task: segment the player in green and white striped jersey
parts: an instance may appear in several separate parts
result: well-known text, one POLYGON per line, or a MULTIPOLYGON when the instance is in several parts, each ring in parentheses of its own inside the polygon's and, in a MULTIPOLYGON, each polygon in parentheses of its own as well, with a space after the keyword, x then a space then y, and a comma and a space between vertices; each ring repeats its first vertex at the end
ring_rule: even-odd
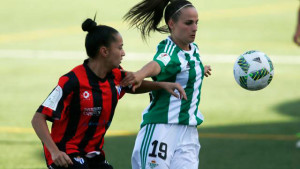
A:
POLYGON ((152 92, 153 99, 150 104, 143 112, 143 120, 141 125, 141 129, 138 134, 132 156, 132 165, 133 169, 147 168, 164 169, 186 169, 197 169, 199 161, 198 156, 200 148, 198 137, 198 132, 196 126, 202 123, 203 117, 198 108, 200 100, 202 82, 204 76, 209 76, 211 70, 209 66, 203 66, 199 53, 198 47, 194 42, 197 29, 198 17, 197 11, 189 1, 183 0, 172 0, 170 4, 168 0, 143 0, 129 11, 125 16, 125 20, 130 20, 132 25, 139 27, 144 39, 151 31, 170 32, 171 36, 159 43, 154 59, 135 74, 135 80, 124 79, 120 84, 125 85, 135 83, 134 88, 139 86, 142 80, 147 77, 152 77, 153 80, 159 82, 163 81, 179 83, 184 89, 188 100, 179 99, 162 90, 152 92), (165 11, 164 16, 167 28, 157 27, 162 17, 163 11, 165 11))

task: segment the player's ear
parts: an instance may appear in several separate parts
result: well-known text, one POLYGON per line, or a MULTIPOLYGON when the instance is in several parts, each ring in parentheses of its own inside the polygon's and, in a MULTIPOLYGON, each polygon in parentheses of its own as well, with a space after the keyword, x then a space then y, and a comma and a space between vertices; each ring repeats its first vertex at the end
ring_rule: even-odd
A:
POLYGON ((109 51, 107 47, 103 46, 101 46, 99 50, 99 54, 102 56, 107 57, 107 56, 109 53, 109 51))
POLYGON ((168 25, 171 30, 175 29, 174 28, 174 23, 173 19, 171 19, 168 21, 168 25))

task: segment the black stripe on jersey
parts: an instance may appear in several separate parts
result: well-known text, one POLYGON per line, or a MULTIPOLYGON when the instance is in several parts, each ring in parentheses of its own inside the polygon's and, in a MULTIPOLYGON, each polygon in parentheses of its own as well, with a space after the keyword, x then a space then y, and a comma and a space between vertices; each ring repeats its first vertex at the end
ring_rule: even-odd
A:
MULTIPOLYGON (((127 74, 123 71, 121 71, 121 78, 124 79, 126 75, 127 74)), ((119 68, 120 69, 121 69, 120 65, 119 68)))
MULTIPOLYGON (((99 107, 103 108, 103 103, 102 92, 100 89, 98 78, 95 78, 94 74, 87 68, 85 67, 87 73, 88 81, 89 79, 89 84, 92 88, 93 103, 93 107, 99 107)), ((97 128, 97 126, 93 125, 88 125, 88 129, 87 129, 83 138, 79 144, 78 147, 80 152, 84 152, 84 149, 87 145, 90 140, 91 140, 95 133, 97 128)), ((92 116, 88 124, 97 124, 99 123, 99 119, 101 116, 101 112, 100 115, 96 116, 92 116)), ((100 123, 99 125, 101 125, 100 123)))
MULTIPOLYGON (((115 109, 117 104, 117 92, 115 86, 114 80, 113 78, 109 78, 108 81, 110 85, 112 95, 112 99, 111 104, 112 102, 111 109, 110 117, 109 121, 110 122, 112 121, 114 114, 115 109)), ((110 124, 111 123, 108 123, 108 125, 106 125, 106 130, 107 130, 110 124)))
POLYGON ((74 137, 77 130, 77 127, 79 123, 80 117, 80 96, 79 85, 79 81, 74 72, 71 72, 66 75, 67 76, 68 76, 74 85, 75 85, 73 91, 74 91, 72 99, 69 105, 70 105, 69 110, 70 108, 70 111, 68 123, 63 137, 59 143, 57 145, 61 151, 66 151, 66 141, 67 143, 70 139, 74 137))
POLYGON ((112 121, 114 114, 115 109, 117 104, 117 92, 115 87, 114 78, 108 78, 108 82, 109 82, 112 95, 111 108, 110 116, 109 121, 105 126, 105 132, 102 136, 99 142, 96 146, 95 149, 99 151, 99 150, 103 148, 102 147, 100 148, 101 143, 104 138, 104 136, 110 125, 112 121))

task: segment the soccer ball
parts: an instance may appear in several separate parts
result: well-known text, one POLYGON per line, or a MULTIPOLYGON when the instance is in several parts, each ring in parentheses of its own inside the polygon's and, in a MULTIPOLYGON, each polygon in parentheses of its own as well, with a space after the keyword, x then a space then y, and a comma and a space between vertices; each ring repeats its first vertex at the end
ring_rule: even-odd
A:
POLYGON ((236 81, 239 85, 245 89, 253 91, 262 89, 269 85, 272 80, 274 76, 274 68, 272 63, 270 59, 267 55, 262 52, 261 52, 253 50, 246 52, 237 58, 237 59, 234 65, 234 76, 236 81))

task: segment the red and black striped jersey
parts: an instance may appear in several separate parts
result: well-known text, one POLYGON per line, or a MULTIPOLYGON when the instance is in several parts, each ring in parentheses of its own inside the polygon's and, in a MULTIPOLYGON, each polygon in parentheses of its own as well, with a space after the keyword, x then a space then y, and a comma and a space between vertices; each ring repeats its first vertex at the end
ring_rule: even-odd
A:
MULTIPOLYGON (((84 154, 95 151, 99 151, 103 153, 102 148, 104 141, 104 136, 111 123, 118 100, 124 95, 126 89, 119 86, 120 81, 124 78, 125 74, 121 71, 121 67, 113 69, 103 80, 94 74, 87 64, 88 62, 88 58, 83 64, 76 67, 68 73, 60 78, 58 84, 39 108, 37 111, 46 115, 48 120, 52 121, 51 137, 61 151, 65 152, 68 154, 77 153, 84 154)), ((46 147, 44 148, 48 166, 53 163, 51 156, 46 147)))

